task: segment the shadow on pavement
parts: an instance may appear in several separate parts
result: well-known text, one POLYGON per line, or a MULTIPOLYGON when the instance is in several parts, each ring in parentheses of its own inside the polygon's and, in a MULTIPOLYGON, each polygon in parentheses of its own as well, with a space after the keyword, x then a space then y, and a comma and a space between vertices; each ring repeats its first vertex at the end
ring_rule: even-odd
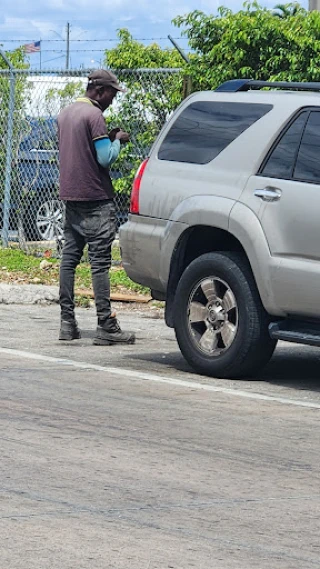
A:
MULTIPOLYGON (((320 349, 305 346, 289 345, 277 349, 272 358, 266 367, 254 377, 243 380, 239 379, 239 384, 243 381, 260 381, 289 388, 294 388, 300 390, 309 390, 320 392, 320 349)), ((130 365, 129 362, 139 362, 149 363, 158 368, 153 370, 161 373, 161 370, 166 370, 166 374, 171 367, 173 370, 195 375, 198 375, 186 361, 179 351, 169 352, 164 352, 160 349, 156 352, 138 352, 122 355, 123 361, 130 365)), ((82 330, 82 338, 88 338, 93 339, 96 330, 82 330)), ((135 346, 139 347, 138 342, 135 346)), ((146 371, 145 368, 140 371, 146 371)))
POLYGON ((196 373, 186 361, 183 357, 180 352, 176 352, 164 353, 160 351, 155 353, 139 353, 127 355, 124 356, 124 359, 138 361, 149 362, 153 364, 160 365, 167 368, 169 367, 175 369, 173 370, 189 373, 196 373))
MULTIPOLYGON (((239 384, 244 381, 254 382, 259 381, 290 388, 320 392, 320 350, 314 349, 311 353, 309 350, 305 352, 294 346, 290 351, 280 349, 275 353, 267 366, 258 374, 251 378, 239 379, 239 384)), ((164 354, 161 352, 149 353, 137 353, 124 356, 124 359, 129 360, 148 362, 166 368, 172 368, 175 370, 198 375, 184 359, 180 352, 172 352, 164 354)))
POLYGON ((299 347, 295 346, 289 350, 280 350, 276 351, 269 363, 258 376, 257 380, 266 381, 272 384, 286 386, 301 390, 307 390, 320 391, 320 350, 310 348, 305 351, 299 347))

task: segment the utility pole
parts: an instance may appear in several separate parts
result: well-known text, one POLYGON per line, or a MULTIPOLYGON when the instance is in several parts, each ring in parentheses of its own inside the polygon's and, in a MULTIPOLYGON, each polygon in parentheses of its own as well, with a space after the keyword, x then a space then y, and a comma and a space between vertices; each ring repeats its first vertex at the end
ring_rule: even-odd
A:
POLYGON ((70 25, 68 21, 66 28, 66 70, 69 70, 69 65, 70 47, 70 25))
POLYGON ((320 0, 309 0, 308 5, 309 12, 310 11, 320 11, 320 0))
POLYGON ((171 36, 172 35, 168 35, 168 38, 171 42, 175 48, 176 48, 180 55, 184 60, 187 64, 190 64, 190 61, 186 54, 184 52, 171 36))

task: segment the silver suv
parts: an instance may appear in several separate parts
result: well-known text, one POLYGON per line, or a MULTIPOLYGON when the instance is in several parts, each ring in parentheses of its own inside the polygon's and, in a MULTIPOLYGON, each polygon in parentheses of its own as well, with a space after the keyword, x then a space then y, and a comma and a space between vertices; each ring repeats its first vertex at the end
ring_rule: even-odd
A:
POLYGON ((223 84, 216 91, 195 93, 185 100, 166 123, 152 149, 149 158, 142 163, 133 184, 129 220, 120 230, 123 265, 131 279, 151 288, 153 298, 166 301, 166 324, 174 328, 181 352, 194 369, 203 374, 225 378, 246 376, 254 373, 270 359, 278 339, 320 346, 320 83, 273 83, 249 80, 234 80, 223 84))

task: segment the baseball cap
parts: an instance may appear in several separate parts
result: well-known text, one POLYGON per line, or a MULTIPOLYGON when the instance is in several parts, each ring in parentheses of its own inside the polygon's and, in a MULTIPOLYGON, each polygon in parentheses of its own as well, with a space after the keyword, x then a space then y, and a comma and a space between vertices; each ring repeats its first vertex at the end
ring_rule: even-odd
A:
POLYGON ((110 86, 119 91, 126 91, 120 85, 117 78, 111 71, 103 69, 98 69, 90 73, 88 77, 88 85, 105 86, 110 86))

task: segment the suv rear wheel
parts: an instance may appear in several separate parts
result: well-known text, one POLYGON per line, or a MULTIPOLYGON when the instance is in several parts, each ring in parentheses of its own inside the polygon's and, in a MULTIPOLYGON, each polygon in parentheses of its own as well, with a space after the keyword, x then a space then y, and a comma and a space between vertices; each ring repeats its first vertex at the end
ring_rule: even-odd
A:
POLYGON ((277 342, 270 338, 268 331, 269 318, 262 305, 256 285, 246 258, 241 253, 221 252, 204 254, 192 262, 185 270, 179 282, 175 297, 174 314, 174 325, 176 336, 181 352, 189 363, 197 372, 222 378, 241 377, 251 375, 268 362, 275 348, 277 342))

